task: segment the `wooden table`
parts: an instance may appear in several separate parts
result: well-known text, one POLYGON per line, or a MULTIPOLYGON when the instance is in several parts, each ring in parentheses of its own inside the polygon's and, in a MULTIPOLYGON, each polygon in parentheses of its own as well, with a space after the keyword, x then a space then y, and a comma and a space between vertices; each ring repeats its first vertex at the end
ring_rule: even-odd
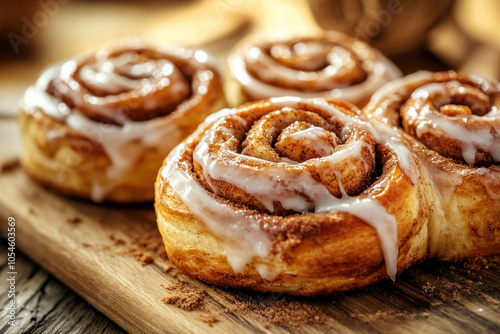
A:
MULTIPOLYGON (((114 334, 125 333, 122 329, 47 272, 20 252, 17 252, 16 259, 18 289, 17 300, 19 301, 17 317, 18 323, 17 327, 10 327, 4 320, 0 325, 0 332, 8 334, 21 333, 99 333, 114 334)), ((0 305, 8 305, 7 292, 3 283, 7 273, 7 245, 4 239, 1 239, 0 254, 0 269, 2 280, 2 285, 0 301, 0 305)), ((4 311, 1 319, 5 319, 4 311)))
MULTIPOLYGON (((24 89, 35 80, 41 69, 54 62, 85 51, 93 50, 110 41, 131 35, 200 46, 224 59, 234 44, 249 36, 272 33, 276 35, 306 34, 319 31, 305 1, 256 1, 201 1, 185 3, 181 1, 164 2, 146 2, 142 6, 132 2, 121 3, 73 2, 63 5, 47 25, 40 27, 38 34, 24 47, 24 53, 0 62, 0 163, 17 158, 19 151, 15 118, 16 104, 24 89), (278 7, 281 15, 274 15, 278 7)), ((389 324, 413 317, 412 321, 423 326, 416 328, 398 327, 401 332, 417 332, 425 328, 426 318, 433 324, 426 327, 434 332, 455 331, 469 332, 475 328, 482 332, 500 332, 498 305, 500 294, 498 286, 499 262, 493 262, 489 267, 471 271, 466 263, 455 266, 432 262, 411 269, 394 285, 384 282, 368 290, 320 299, 319 304, 337 303, 336 316, 345 315, 346 319, 338 319, 341 328, 365 332, 390 330, 389 324), (416 281, 424 287, 425 281, 434 282, 425 296, 413 289, 416 281), (378 298, 385 299, 387 310, 370 310, 378 298), (404 310, 397 312, 399 304, 407 308, 411 314, 404 310), (466 286, 470 280, 474 290, 466 286), (350 305, 351 309, 342 309, 343 305, 350 305), (372 299, 366 294, 374 294, 372 299), (436 275, 441 281, 435 281, 436 275)), ((16 254, 17 319, 21 327, 13 328, 5 325, 7 284, 0 287, 1 320, 0 332, 12 333, 25 332, 69 332, 122 333, 122 329, 52 276, 40 266, 24 256, 21 248, 16 254)), ((394 59, 407 73, 424 68, 434 70, 449 68, 451 63, 446 64, 425 49, 394 59)), ((7 263, 7 242, 1 238, 0 259, 2 283, 7 279, 9 269, 7 263)), ((0 215, 0 219, 5 219, 12 213, 5 209, 0 215)), ((20 170, 13 170, 13 177, 23 179, 20 170)), ((477 69, 472 62, 466 62, 469 71, 477 69)), ((265 326, 249 327, 266 331, 265 326)), ((279 332, 292 332, 301 330, 285 329, 279 332)), ((451 26, 443 26, 440 30, 447 31, 451 26)), ((10 196, 4 192, 0 189, 0 196, 10 196)), ((11 50, 2 50, 3 55, 11 50)))

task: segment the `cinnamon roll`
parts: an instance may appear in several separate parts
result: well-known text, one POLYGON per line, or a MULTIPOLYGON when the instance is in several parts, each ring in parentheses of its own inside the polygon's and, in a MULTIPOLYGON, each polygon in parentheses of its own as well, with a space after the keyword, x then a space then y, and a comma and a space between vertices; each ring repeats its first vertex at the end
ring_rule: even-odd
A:
POLYGON ((21 161, 25 171, 39 182, 72 196, 90 199, 95 202, 107 201, 124 203, 152 201, 154 196, 153 187, 156 173, 167 153, 201 123, 206 116, 225 106, 220 72, 210 57, 204 51, 181 47, 153 46, 134 40, 112 48, 103 49, 93 54, 80 56, 58 64, 46 70, 34 85, 27 90, 21 104, 22 111, 20 119, 23 150, 21 161))
POLYGON ((397 129, 408 144, 414 154, 424 163, 432 190, 430 197, 433 209, 433 214, 429 226, 429 255, 445 260, 454 260, 476 256, 500 254, 500 84, 496 81, 473 75, 467 75, 450 71, 437 73, 425 72, 418 72, 388 84, 378 91, 364 110, 372 119, 389 125, 397 129))
POLYGON ((425 258, 427 253, 427 222, 431 212, 425 197, 426 187, 420 180, 421 164, 394 135, 394 131, 383 125, 372 126, 355 106, 335 100, 282 97, 246 104, 236 109, 225 109, 211 116, 190 136, 170 153, 159 172, 155 186, 155 205, 159 226, 169 258, 181 270, 204 281, 228 287, 241 287, 264 291, 277 291, 299 295, 325 294, 364 286, 395 275, 412 264, 425 258))
POLYGON ((364 42, 335 31, 327 31, 323 36, 298 38, 282 41, 260 43, 246 46, 239 49, 229 58, 229 66, 232 74, 241 87, 243 94, 247 100, 257 100, 277 96, 319 97, 341 99, 352 103, 360 107, 364 106, 374 92, 384 84, 401 76, 399 69, 378 51, 374 49, 364 42))

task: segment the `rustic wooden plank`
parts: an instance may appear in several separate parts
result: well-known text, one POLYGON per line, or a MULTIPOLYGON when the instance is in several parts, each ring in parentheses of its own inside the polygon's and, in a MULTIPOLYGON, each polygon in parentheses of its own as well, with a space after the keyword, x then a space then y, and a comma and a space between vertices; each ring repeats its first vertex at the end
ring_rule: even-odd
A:
MULTIPOLYGON (((125 332, 73 292, 59 282, 51 275, 27 258, 21 252, 16 253, 16 303, 17 307, 16 326, 11 326, 5 321, 0 322, 0 332, 5 334, 24 333, 53 333, 57 332, 68 333, 73 332, 112 333, 116 334, 125 332)), ((3 281, 7 274, 7 246, 3 238, 1 239, 0 252, 0 275, 3 281)), ((5 306, 9 302, 6 284, 1 284, 0 289, 0 305, 5 306)), ((0 319, 6 319, 6 309, 2 308, 0 319)))
MULTIPOLYGON (((497 261, 471 269, 469 264, 451 265, 434 261, 412 268, 399 277, 396 283, 384 282, 362 290, 315 298, 295 298, 280 294, 269 294, 219 288, 197 281, 175 271, 162 272, 171 263, 155 254, 155 263, 144 266, 132 256, 125 254, 134 243, 132 239, 156 233, 154 210, 150 207, 135 209, 104 207, 66 199, 41 188, 26 177, 20 169, 0 177, 0 189, 8 195, 0 199, 1 229, 5 229, 6 216, 13 215, 18 223, 18 246, 62 281, 129 332, 171 332, 188 333, 237 331, 243 333, 318 333, 326 331, 349 333, 396 331, 409 334, 424 329, 430 333, 453 332, 494 332, 500 330, 499 308, 500 290, 498 283, 500 269, 497 261), (169 293, 162 286, 174 282, 184 282, 190 286, 203 289, 207 295, 205 304, 219 320, 211 327, 199 319, 200 313, 185 311, 160 301, 169 293), (296 302, 302 307, 316 307, 323 321, 300 325, 296 328, 287 328, 265 320, 269 310, 286 307, 296 302), (245 305, 243 310, 235 305, 245 305), (76 216, 80 222, 72 222, 76 216)), ((59 286, 60 292, 52 292, 55 298, 38 307, 47 310, 56 306, 67 308, 72 303, 61 298, 67 292, 59 286)), ((71 329, 74 323, 54 324, 46 330, 71 329)), ((35 272, 30 278, 42 286, 46 276, 35 272)), ((54 287, 46 284, 45 289, 54 287)), ((80 315, 86 319, 90 315, 80 315)))
MULTIPOLYGON (((113 248, 107 249, 112 243, 109 239, 110 233, 114 232, 123 239, 131 240, 134 236, 152 232, 157 233, 154 223, 154 209, 131 210, 100 208, 90 204, 69 201, 46 191, 33 184, 19 170, 6 177, 1 177, 2 181, 7 181, 0 186, 10 196, 1 198, 6 200, 0 211, 16 218, 18 247, 22 249, 37 262, 41 263, 57 277, 130 332, 149 332, 171 330, 179 333, 186 330, 195 331, 202 327, 204 331, 208 326, 200 321, 193 322, 192 316, 188 313, 162 303, 161 298, 166 294, 161 285, 169 282, 169 277, 162 273, 163 265, 157 264, 143 267, 134 258, 118 255, 113 248), (77 225, 68 223, 69 218, 78 217, 83 221, 77 225), (32 200, 36 205, 18 205, 32 200), (123 225, 128 227, 127 234, 122 231, 123 225), (169 316, 176 321, 172 323, 167 320, 169 316)), ((3 216, 2 231, 5 231, 5 223, 7 218, 3 216)))
MULTIPOLYGON (((18 223, 18 245, 25 253, 52 273, 65 284, 129 332, 222 333, 228 332, 249 333, 417 333, 496 333, 500 332, 499 283, 500 278, 498 261, 473 268, 466 264, 452 265, 432 261, 412 268, 400 276, 396 283, 384 282, 362 290, 315 298, 295 298, 280 294, 267 294, 218 288, 192 279, 173 270, 162 272, 171 265, 167 260, 148 250, 154 257, 154 263, 144 266, 135 257, 142 247, 137 246, 143 236, 157 235, 152 207, 133 209, 99 206, 67 199, 47 191, 30 181, 18 168, 10 173, 0 174, 0 231, 5 232, 7 216, 14 216, 18 223), (211 326, 199 319, 206 313, 197 310, 187 311, 161 302, 169 293, 163 286, 177 282, 205 291, 204 306, 219 320, 211 326), (297 316, 297 328, 286 327, 275 310, 288 310, 289 316, 299 315, 294 308, 316 307, 321 320, 308 323, 297 316)), ((152 12, 133 5, 122 7, 126 14, 115 18, 116 5, 75 3, 68 5, 66 15, 56 16, 42 37, 47 50, 37 62, 2 66, 4 83, 8 86, 17 81, 32 83, 40 69, 55 61, 100 47, 106 41, 130 34, 153 37, 164 36, 172 26, 170 19, 177 16, 184 9, 152 12), (87 21, 92 6, 99 6, 107 26, 115 27, 98 36, 85 30, 76 35, 74 30, 66 28, 75 21, 87 21)), ((317 28, 302 1, 292 2, 283 1, 260 1, 258 5, 244 1, 224 2, 229 10, 221 14, 214 10, 214 2, 201 2, 195 11, 210 23, 220 21, 220 28, 198 36, 196 42, 190 39, 191 32, 181 32, 173 37, 188 43, 195 42, 216 55, 223 64, 230 49, 247 33, 251 37, 272 32, 290 35, 312 32, 317 28), (242 13, 252 16, 252 28, 249 32, 234 19, 242 13), (219 15, 216 20, 210 17, 209 13, 219 15), (274 15, 279 7, 281 15, 274 15)), ((76 301, 81 300, 43 270, 27 269, 19 277, 18 286, 30 286, 18 296, 25 307, 20 315, 30 332, 93 332, 99 328, 105 333, 121 332, 114 325, 105 325, 105 319, 76 301), (67 319, 58 319, 57 314, 63 314, 67 319)), ((0 121, 0 163, 16 157, 18 147, 14 119, 0 121)), ((395 61, 407 72, 423 68, 423 64, 432 64, 431 69, 440 69, 443 65, 427 53, 403 56, 395 61)), ((1 289, 2 320, 6 300, 1 289)))

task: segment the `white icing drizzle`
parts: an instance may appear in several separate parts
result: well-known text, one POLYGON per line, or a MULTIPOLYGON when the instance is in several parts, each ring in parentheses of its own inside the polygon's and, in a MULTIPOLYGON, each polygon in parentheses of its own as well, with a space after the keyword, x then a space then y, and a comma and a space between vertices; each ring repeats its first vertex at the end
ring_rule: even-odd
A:
POLYGON ((499 176, 500 172, 500 168, 497 166, 492 166, 488 168, 484 167, 462 168, 451 168, 443 169, 440 165, 436 166, 432 160, 423 160, 428 171, 430 171, 435 190, 439 196, 442 206, 447 207, 451 199, 457 188, 463 184, 467 177, 473 177, 482 184, 486 192, 490 198, 495 200, 500 199, 500 190, 499 186, 500 182, 499 176))
POLYGON ((270 268, 268 265, 264 264, 256 264, 255 268, 262 278, 263 278, 269 281, 272 281, 276 279, 280 273, 280 270, 275 268, 270 268))
POLYGON ((483 167, 476 169, 477 174, 481 175, 480 181, 481 181, 490 198, 497 200, 500 199, 500 190, 498 187, 499 181, 499 177, 498 175, 500 171, 498 167, 490 167, 492 168, 496 168, 496 172, 492 172, 490 169, 483 167))
MULTIPOLYGON (((126 90, 131 90, 137 88, 137 80, 118 74, 115 69, 117 68, 121 68, 125 65, 137 59, 139 55, 127 53, 128 54, 123 54, 116 58, 102 61, 102 62, 95 64, 88 64, 81 67, 80 74, 80 78, 86 85, 95 89, 100 89, 112 94, 116 94, 126 90)), ((153 64, 153 69, 150 68, 149 71, 134 71, 134 66, 129 67, 129 74, 136 74, 135 77, 142 77, 146 75, 151 75, 155 68, 153 64), (137 73, 139 72, 148 72, 146 73, 137 73)), ((143 68, 147 64, 141 64, 143 68)), ((139 65, 135 65, 136 68, 139 65)))
MULTIPOLYGON (((111 165, 106 172, 107 180, 103 183, 92 183, 91 198, 94 202, 103 202, 112 190, 121 184, 123 175, 131 170, 145 148, 154 148, 161 154, 166 155, 181 139, 181 131, 174 122, 164 120, 168 116, 156 118, 148 121, 136 122, 121 118, 118 120, 121 125, 107 124, 95 121, 87 117, 76 109, 71 110, 67 105, 46 93, 46 89, 52 78, 68 76, 76 65, 75 61, 71 60, 47 69, 40 77, 34 85, 28 88, 21 102, 21 106, 27 113, 31 113, 39 109, 49 116, 66 123, 68 127, 95 142, 100 144, 111 161, 111 165)), ((205 63, 213 64, 214 60, 202 51, 198 50, 194 53, 196 60, 192 59, 194 50, 184 48, 180 49, 171 49, 161 47, 161 51, 183 58, 198 66, 205 63)), ((113 93, 120 85, 128 87, 129 82, 113 76, 98 78, 92 84, 101 85, 113 93)), ((150 70, 146 63, 145 68, 135 68, 131 66, 129 70, 139 75, 150 70)), ((204 75, 199 78, 200 86, 208 86, 211 76, 204 75)), ((65 131, 57 132, 50 132, 52 139, 64 136, 65 131)), ((91 74, 84 72, 84 80, 89 80, 91 74)), ((103 62, 100 67, 112 66, 103 62)), ((131 60, 118 58, 118 62, 131 60)), ((164 70, 169 65, 165 63, 164 70)))
MULTIPOLYGON (((283 139, 288 137, 303 142, 310 147, 316 152, 322 156, 330 155, 334 152, 334 148, 322 139, 325 135, 325 131, 322 127, 313 126, 312 127, 293 133, 287 133, 283 135, 283 139)), ((336 142, 333 143, 336 144, 336 142)))
POLYGON ((332 115, 332 119, 334 118, 345 124, 355 124, 364 128, 366 128, 370 125, 358 118, 350 117, 340 111, 332 105, 327 102, 322 98, 305 98, 293 96, 283 96, 279 97, 275 97, 268 99, 272 104, 278 108, 291 108, 300 109, 300 104, 311 104, 318 107, 332 115))
MULTIPOLYGON (((415 167, 415 162, 413 156, 408 148, 403 144, 399 138, 400 136, 396 130, 384 124, 378 122, 368 123, 358 118, 351 118, 340 112, 330 104, 321 99, 308 99, 293 97, 279 97, 269 99, 273 104, 279 107, 292 106, 296 108, 300 108, 300 103, 312 103, 331 113, 337 119, 346 124, 348 128, 350 124, 354 124, 368 131, 379 143, 383 143, 391 149, 397 156, 403 170, 412 180, 414 184, 417 184, 418 172, 415 167)), ((347 159, 349 155, 348 151, 352 151, 353 147, 343 151, 347 154, 341 159, 347 159)), ((332 156, 326 158, 333 162, 332 156)), ((340 152, 337 152, 338 156, 340 159, 340 152)), ((420 76, 423 72, 419 73, 420 76)), ((357 152, 358 156, 360 151, 357 152)))
MULTIPOLYGON (((345 194, 339 199, 332 195, 324 185, 315 180, 307 170, 297 173, 292 173, 283 166, 284 162, 274 163, 243 155, 229 150, 227 145, 216 137, 216 131, 225 131, 229 129, 218 127, 219 120, 212 125, 199 142, 193 154, 194 160, 202 166, 204 173, 214 179, 228 182, 238 187, 255 197, 270 211, 274 211, 273 202, 278 201, 283 208, 305 213, 313 209, 316 213, 335 211, 347 212, 361 219, 374 228, 378 234, 386 265, 388 275, 394 280, 397 270, 398 247, 397 224, 395 217, 387 212, 386 208, 377 201, 376 197, 350 197, 345 194), (211 157, 209 150, 210 144, 216 141, 222 151, 232 158, 221 160, 211 157), (258 168, 245 162, 261 162, 258 168)), ((228 260, 235 271, 242 270, 242 263, 248 263, 253 256, 266 257, 268 252, 259 253, 254 249, 255 245, 269 242, 255 220, 247 218, 239 212, 231 213, 232 209, 212 200, 185 172, 181 172, 171 161, 162 173, 173 186, 175 192, 180 195, 197 217, 203 220, 212 231, 225 240, 238 240, 241 249, 237 250, 226 246, 228 260), (240 230, 240 234, 228 235, 226 224, 240 230), (229 221, 225 218, 220 222, 221 217, 230 217, 229 221), (210 198, 209 202, 202 202, 210 198), (245 230, 250 229, 251 233, 245 230)), ((349 117, 321 99, 306 99, 287 97, 269 99, 277 107, 293 107, 300 108, 300 104, 310 104, 329 112, 332 116, 346 123, 353 123, 371 132, 377 131, 368 124, 359 119, 349 117)), ((323 163, 330 160, 335 161, 360 154, 362 146, 367 144, 361 141, 353 146, 319 159, 311 159, 312 163, 323 163)), ((415 170, 409 151, 401 144, 387 144, 388 148, 397 154, 403 152, 400 161, 404 169, 415 170)), ((234 117, 230 112, 224 111, 225 117, 234 117)), ((295 164, 302 165, 310 162, 295 164)), ((340 185, 342 191, 344 186, 340 185)))
MULTIPOLYGON (((476 154, 479 148, 486 152, 490 153, 494 160, 500 162, 500 141, 497 134, 500 133, 500 119, 496 108, 494 108, 487 114, 483 116, 471 115, 466 118, 461 119, 451 120, 439 113, 433 112, 428 105, 422 105, 421 100, 433 99, 435 105, 441 105, 451 103, 451 97, 447 96, 445 86, 436 82, 421 86, 412 93, 411 98, 417 102, 408 109, 408 118, 413 120, 413 124, 417 124, 416 129, 416 134, 419 139, 426 133, 441 133, 445 136, 461 143, 462 147, 462 154, 465 161, 472 166, 476 161, 476 154), (485 126, 477 127, 466 126, 472 121, 479 122, 485 126)), ((455 85, 459 91, 460 83, 456 81, 450 81, 447 85, 455 85)))
POLYGON ((470 171, 463 169, 444 170, 434 165, 433 161, 429 160, 430 161, 424 160, 424 163, 432 178, 432 184, 434 185, 435 191, 439 196, 440 201, 442 206, 447 207, 457 187, 463 183, 465 177, 470 171))
POLYGON ((381 121, 386 124, 389 124, 389 120, 383 115, 388 106, 390 99, 385 99, 386 96, 398 95, 405 96, 408 92, 408 87, 411 83, 421 81, 429 80, 432 76, 432 72, 426 71, 418 71, 404 77, 396 79, 385 84, 374 93, 368 103, 363 109, 370 110, 369 118, 373 118, 375 116, 381 121))
MULTIPOLYGON (((153 147, 165 154, 173 148, 174 144, 180 140, 180 133, 176 126, 171 123, 163 122, 160 118, 145 122, 127 122, 122 126, 101 123, 90 119, 76 110, 67 110, 67 106, 47 94, 42 87, 46 87, 43 82, 38 81, 35 87, 30 87, 25 94, 23 101, 24 109, 29 112, 38 108, 55 118, 66 122, 67 126, 102 146, 112 163, 106 172, 108 179, 105 184, 94 183, 92 188, 91 199, 95 202, 101 202, 105 200, 108 193, 119 184, 122 177, 135 163, 145 147, 153 147), (169 138, 171 141, 162 141, 161 138, 169 138)), ((65 132, 61 132, 53 135, 64 136, 65 132)))
MULTIPOLYGON (((184 163, 180 162, 180 155, 183 145, 179 145, 171 152, 171 157, 161 171, 161 175, 170 185, 176 194, 180 196, 185 204, 194 215, 204 223, 209 230, 222 239, 228 262, 235 272, 243 272, 247 264, 255 257, 265 257, 269 255, 271 243, 265 232, 261 230, 259 223, 259 217, 254 217, 244 210, 236 210, 228 205, 220 202, 211 197, 188 173, 189 166, 184 163)), ((269 277, 265 272, 266 267, 259 267, 262 274, 269 277)))
MULTIPOLYGON (((490 153, 496 161, 500 161, 500 154, 498 138, 491 134, 493 128, 498 133, 500 126, 499 109, 494 105, 484 116, 471 115, 466 117, 474 121, 479 121, 483 126, 477 126, 475 131, 467 129, 466 122, 460 123, 449 122, 446 118, 432 113, 428 106, 422 105, 426 100, 432 102, 436 108, 442 105, 449 104, 452 100, 442 83, 432 83, 433 77, 433 72, 420 71, 387 84, 377 91, 366 108, 370 110, 374 110, 374 114, 381 120, 388 123, 382 116, 387 107, 387 103, 392 100, 387 96, 398 94, 404 96, 409 96, 409 87, 415 87, 420 83, 432 82, 423 85, 411 92, 411 97, 414 101, 414 108, 409 108, 410 119, 418 117, 421 123, 417 126, 417 136, 421 136, 425 131, 440 132, 449 137, 462 143, 462 153, 465 161, 469 164, 474 164, 477 150, 480 148, 490 153), (417 115, 418 108, 421 114, 417 115)), ((477 186, 481 183, 490 199, 496 200, 500 198, 499 177, 500 170, 498 166, 483 167, 465 166, 457 168, 451 165, 447 167, 441 163, 435 164, 442 158, 436 157, 420 159, 431 178, 430 184, 433 188, 439 202, 437 207, 447 208, 450 204, 451 199, 464 182, 474 182, 477 186)), ((494 85, 480 77, 469 76, 471 80, 480 83, 480 88, 486 95, 499 90, 499 84, 494 85)), ((459 81, 455 81, 445 82, 445 84, 459 94, 466 91, 459 81)), ((449 219, 443 212, 441 219, 449 219)), ((411 120, 411 124, 415 125, 415 120, 411 120)))
MULTIPOLYGON (((331 80, 332 77, 338 75, 345 75, 347 64, 341 63, 342 59, 338 60, 348 51, 340 47, 333 47, 330 57, 333 61, 331 64, 319 71, 298 71, 295 69, 284 66, 278 63, 271 57, 265 53, 258 47, 253 47, 248 53, 246 60, 250 64, 256 61, 261 61, 267 70, 260 73, 265 80, 269 81, 281 78, 290 81, 315 81, 316 85, 320 87, 324 90, 330 90, 338 88, 342 88, 346 86, 345 84, 337 83, 331 80), (340 54, 335 57, 335 53, 340 53, 340 54)), ((316 60, 312 62, 308 61, 305 65, 308 67, 314 67, 318 65, 316 60)), ((307 47, 315 44, 309 43, 307 47)), ((298 43, 296 46, 300 45, 302 43, 298 43)))
MULTIPOLYGON (((252 94, 257 99, 262 99, 274 96, 297 96, 305 98, 312 98, 316 97, 341 99, 355 103, 359 100, 361 95, 366 95, 371 94, 386 83, 401 76, 400 70, 389 60, 379 52, 375 50, 377 62, 373 63, 369 61, 362 62, 362 66, 367 73, 367 76, 365 80, 352 86, 346 87, 339 86, 317 92, 309 92, 280 87, 269 84, 252 76, 247 69, 246 60, 259 59, 272 66, 277 75, 288 80, 296 80, 301 77, 306 80, 328 81, 331 76, 337 74, 338 70, 338 66, 329 66, 322 71, 318 72, 311 72, 299 71, 288 68, 274 61, 257 47, 253 47, 249 49, 241 49, 229 57, 229 65, 231 72, 240 84, 252 94), (311 76, 316 76, 316 78, 311 78, 311 76)), ((266 72, 261 74, 265 76, 266 72)))
MULTIPOLYGON (((284 162, 276 163, 266 162, 256 158, 240 154, 229 149, 226 142, 217 141, 221 150, 231 158, 223 161, 212 157, 209 151, 210 143, 216 142, 216 130, 223 130, 215 124, 204 135, 197 146, 193 154, 194 160, 202 166, 205 174, 205 179, 209 180, 208 176, 213 179, 225 181, 234 185, 257 198, 270 212, 274 211, 274 201, 280 202, 284 209, 294 210, 300 212, 308 212, 311 208, 307 198, 318 201, 330 192, 321 184, 321 190, 309 186, 318 182, 307 172, 298 174, 283 167, 284 162), (252 160, 260 163, 259 167, 251 167, 252 160)), ((333 167, 336 163, 355 157, 360 157, 361 148, 367 144, 362 141, 356 141, 347 147, 321 159, 313 159, 296 165, 302 166, 310 164, 323 168, 333 167)), ((212 191, 216 192, 217 187, 212 187, 212 191)), ((335 109, 337 113, 346 116, 335 109)), ((227 117, 234 117, 234 114, 227 117)))
POLYGON ((414 185, 418 184, 419 172, 416 166, 415 158, 407 146, 402 141, 397 129, 396 128, 392 128, 385 124, 377 122, 369 124, 374 128, 371 131, 372 135, 375 136, 377 142, 382 143, 388 148, 396 154, 400 165, 404 172, 411 180, 414 185))
POLYGON ((398 246, 398 232, 396 219, 393 215, 387 212, 386 208, 379 203, 376 199, 370 197, 361 199, 354 197, 343 197, 340 201, 330 195, 330 198, 326 197, 322 202, 320 206, 316 208, 316 212, 326 212, 337 211, 349 213, 361 219, 371 226, 376 230, 379 237, 388 275, 394 282, 397 274, 398 246))
POLYGON ((150 60, 143 63, 136 63, 140 57, 136 52, 121 53, 118 57, 108 59, 106 54, 98 52, 94 63, 83 65, 77 74, 78 62, 75 60, 70 60, 61 65, 58 75, 72 88, 69 89, 63 85, 56 85, 61 92, 71 97, 77 107, 84 104, 90 110, 119 124, 123 124, 130 120, 124 114, 118 113, 115 107, 108 105, 120 100, 124 96, 136 97, 142 96, 145 102, 141 107, 145 110, 150 110, 158 108, 161 101, 153 96, 156 91, 161 90, 168 86, 171 96, 181 95, 185 90, 186 83, 176 79, 181 75, 171 62, 165 59, 150 60), (82 85, 105 93, 105 96, 96 96, 82 92, 82 85), (73 75, 80 81, 74 80, 73 75))
POLYGON ((391 140, 385 143, 384 145, 389 148, 394 152, 396 152, 400 166, 408 177, 409 177, 414 185, 417 185, 419 177, 418 171, 415 165, 414 157, 410 151, 404 144, 400 143, 398 138, 394 137, 391 137, 391 140))
MULTIPOLYGON (((300 57, 295 57, 294 61, 301 63, 296 65, 307 71, 313 71, 325 65, 325 60, 328 60, 328 54, 333 52, 331 47, 319 41, 308 41, 306 42, 300 42, 291 46, 283 44, 277 44, 270 47, 269 52, 274 59, 288 59, 292 56, 292 52, 300 57)), ((347 53, 347 50, 340 48, 342 52, 347 53)), ((257 50, 256 54, 262 51, 257 50)), ((331 60, 329 63, 333 63, 331 60)))

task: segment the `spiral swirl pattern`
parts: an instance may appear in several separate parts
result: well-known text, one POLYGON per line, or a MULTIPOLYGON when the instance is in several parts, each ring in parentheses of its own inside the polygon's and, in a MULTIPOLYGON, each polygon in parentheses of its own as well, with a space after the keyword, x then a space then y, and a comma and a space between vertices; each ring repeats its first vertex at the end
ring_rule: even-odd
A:
POLYGON ((302 212, 313 211, 325 193, 304 185, 315 181, 324 185, 330 194, 338 198, 343 195, 354 196, 364 190, 371 180, 375 169, 375 141, 366 130, 362 129, 349 119, 357 114, 350 108, 339 103, 337 107, 346 113, 338 113, 338 119, 334 119, 330 112, 303 104, 298 104, 297 109, 288 107, 278 108, 276 103, 263 106, 248 107, 241 115, 229 116, 220 121, 204 136, 194 153, 195 170, 202 182, 217 195, 233 201, 238 201, 250 207, 277 213, 289 211, 302 212))
POLYGON ((253 100, 276 96, 291 96, 337 98, 362 106, 367 102, 371 94, 383 84, 400 76, 399 70, 381 54, 363 42, 331 30, 321 37, 314 37, 294 39, 280 42, 270 42, 247 46, 237 51, 230 59, 230 65, 232 73, 241 85, 244 93, 249 99, 253 100))
POLYGON ((47 69, 40 77, 36 84, 28 89, 22 102, 22 129, 24 133, 27 154, 23 157, 25 169, 37 179, 67 193, 81 197, 88 197, 97 202, 108 200, 122 202, 147 201, 153 198, 152 188, 155 172, 164 156, 210 114, 225 105, 221 75, 210 57, 204 51, 181 47, 149 45, 137 40, 129 40, 113 48, 106 48, 92 54, 76 57, 47 69))
POLYGON ((429 226, 429 255, 447 260, 451 260, 498 254, 500 243, 499 225, 500 207, 498 203, 500 184, 500 84, 491 79, 449 71, 436 73, 426 72, 418 72, 388 84, 378 91, 363 111, 374 120, 387 124, 396 129, 415 155, 422 161, 426 168, 426 182, 431 186, 427 196, 434 207, 433 214, 429 226))
POLYGON ((142 121, 166 115, 171 112, 184 100, 190 96, 191 88, 188 79, 177 65, 182 65, 172 57, 157 50, 142 48, 127 48, 113 51, 103 50, 86 58, 71 60, 63 64, 60 75, 49 82, 47 93, 64 101, 69 108, 76 108, 92 120, 99 121, 110 121, 121 124, 127 121, 142 121))
POLYGON ((432 74, 425 72, 414 74, 401 81, 389 85, 374 96, 372 105, 367 106, 366 110, 373 110, 373 114, 378 118, 388 120, 395 126, 400 124, 406 132, 417 139, 430 149, 448 158, 471 165, 489 166, 500 162, 500 92, 500 86, 497 82, 476 76, 468 76, 450 71, 432 74), (388 93, 388 89, 397 91, 394 97, 388 97, 383 107, 374 107, 380 97, 388 93), (393 88, 398 85, 400 89, 393 88))
MULTIPOLYGON (((327 259, 312 270, 314 279, 339 275, 359 275, 363 272, 372 279, 388 276, 394 278, 398 269, 407 265, 409 259, 420 256, 425 247, 419 248, 416 255, 408 242, 410 233, 418 235, 423 230, 428 212, 427 204, 423 202, 418 177, 414 177, 418 167, 405 147, 391 138, 392 132, 386 127, 374 128, 357 108, 350 104, 336 100, 310 99, 282 97, 247 104, 235 109, 227 109, 213 115, 192 135, 169 155, 160 171, 156 185, 156 206, 160 228, 169 254, 180 261, 175 263, 189 273, 215 283, 222 274, 202 274, 195 259, 188 260, 183 250, 202 247, 207 231, 223 244, 225 252, 220 261, 230 265, 227 271, 245 276, 248 270, 256 270, 259 276, 251 279, 271 281, 289 279, 300 285, 301 275, 289 278, 283 261, 295 247, 301 244, 315 243, 318 233, 328 235, 327 246, 311 246, 311 252, 329 254, 327 259), (359 255, 359 262, 354 261, 348 265, 356 266, 365 260, 371 263, 366 268, 349 274, 337 272, 337 256, 327 252, 342 252, 347 246, 334 243, 351 243, 361 235, 375 237, 365 242, 370 251, 359 255), (196 247, 190 242, 193 231, 202 239, 196 247), (403 202, 411 200, 418 204, 402 210, 403 202), (195 218, 186 218, 186 212, 190 212, 195 218), (385 272, 380 265, 385 263, 385 272)), ((297 250, 296 261, 298 266, 306 265, 309 252, 297 250)), ((213 250, 196 250, 198 259, 214 257, 213 250)), ((247 286, 232 276, 233 282, 224 281, 224 285, 247 286)), ((318 293, 318 287, 308 286, 307 294, 318 293)), ((323 291, 332 291, 331 286, 323 291)))

